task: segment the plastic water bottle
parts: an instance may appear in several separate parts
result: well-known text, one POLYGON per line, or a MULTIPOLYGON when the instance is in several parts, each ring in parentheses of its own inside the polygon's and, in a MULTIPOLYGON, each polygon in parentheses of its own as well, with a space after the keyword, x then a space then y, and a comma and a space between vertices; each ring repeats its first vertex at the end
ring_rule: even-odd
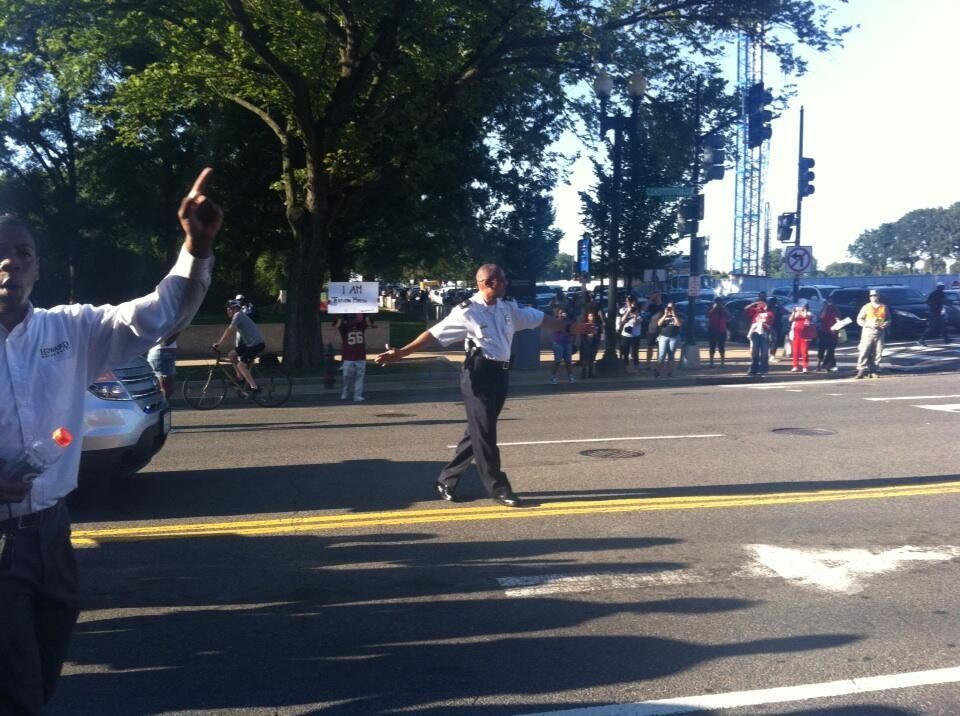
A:
POLYGON ((4 478, 11 481, 30 482, 48 469, 61 458, 73 440, 71 433, 64 427, 56 428, 50 437, 36 441, 27 447, 8 465, 1 469, 4 478))

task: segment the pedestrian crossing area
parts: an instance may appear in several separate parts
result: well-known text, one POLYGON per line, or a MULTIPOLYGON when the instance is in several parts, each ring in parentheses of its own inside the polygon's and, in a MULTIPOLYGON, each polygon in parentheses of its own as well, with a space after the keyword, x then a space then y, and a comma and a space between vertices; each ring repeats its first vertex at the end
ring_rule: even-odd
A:
MULTIPOLYGON (((905 404, 917 409, 960 414, 960 393, 930 393, 905 395, 873 396, 855 395, 842 387, 853 379, 849 375, 838 379, 828 380, 798 380, 721 385, 717 387, 724 389, 760 391, 777 391, 785 393, 814 393, 834 397, 848 397, 874 404, 899 405, 905 404)), ((876 383, 870 380, 858 381, 858 385, 873 387, 876 383)))
MULTIPOLYGON (((924 346, 915 341, 886 342, 881 366, 885 369, 898 372, 937 372, 960 371, 960 343, 943 344, 942 341, 932 341, 924 346)), ((858 348, 856 343, 849 343, 836 349, 837 364, 840 368, 855 369, 858 356, 858 348)))

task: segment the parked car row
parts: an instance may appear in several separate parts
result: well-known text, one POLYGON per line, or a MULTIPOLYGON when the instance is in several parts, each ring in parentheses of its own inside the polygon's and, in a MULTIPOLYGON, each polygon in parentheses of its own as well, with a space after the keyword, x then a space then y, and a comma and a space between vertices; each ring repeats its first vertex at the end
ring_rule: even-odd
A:
MULTIPOLYGON (((824 303, 829 296, 842 319, 850 317, 851 321, 846 330, 849 336, 858 337, 861 329, 855 322, 860 310, 869 300, 869 290, 876 289, 879 293, 881 301, 888 306, 891 315, 887 336, 891 339, 915 339, 922 335, 926 327, 930 312, 925 296, 915 289, 901 285, 879 285, 847 288, 821 285, 801 287, 800 298, 806 299, 811 312, 816 316, 822 309, 824 303)), ((726 299, 725 305, 730 316, 728 322, 730 339, 745 341, 748 324, 743 315, 743 309, 758 298, 756 292, 748 294, 733 294, 726 299)), ((947 323, 960 329, 960 291, 947 291, 947 323)), ((778 288, 773 291, 774 296, 783 299, 792 299, 792 288, 778 288)), ((787 317, 795 304, 791 302, 783 302, 783 311, 787 317)))
POLYGON ((842 319, 848 317, 853 321, 847 329, 849 335, 860 335, 860 328, 855 321, 860 310, 869 300, 869 289, 877 289, 881 302, 888 307, 890 314, 890 323, 886 332, 887 337, 893 339, 915 339, 922 335, 926 327, 930 312, 925 296, 915 289, 906 286, 896 285, 886 286, 881 285, 838 289, 830 296, 842 319))

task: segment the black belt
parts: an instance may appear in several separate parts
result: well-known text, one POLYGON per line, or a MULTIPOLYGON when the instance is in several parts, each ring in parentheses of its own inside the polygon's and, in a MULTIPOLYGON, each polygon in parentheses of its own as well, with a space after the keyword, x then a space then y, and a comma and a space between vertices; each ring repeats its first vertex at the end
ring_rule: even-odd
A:
POLYGON ((474 358, 474 368, 492 367, 504 370, 509 370, 511 366, 511 361, 500 361, 478 356, 474 358))
MULTIPOLYGON (((0 533, 9 533, 24 530, 38 529, 41 524, 54 518, 57 514, 61 505, 59 502, 55 505, 36 512, 25 514, 8 519, 0 521, 0 533)), ((0 507, 0 513, 2 513, 2 507, 0 507)))

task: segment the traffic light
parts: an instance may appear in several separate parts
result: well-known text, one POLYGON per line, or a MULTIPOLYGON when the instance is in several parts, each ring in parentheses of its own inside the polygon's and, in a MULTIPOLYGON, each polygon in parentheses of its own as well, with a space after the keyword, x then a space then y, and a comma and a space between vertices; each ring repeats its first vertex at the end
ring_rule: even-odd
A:
POLYGON ((681 205, 681 216, 686 222, 704 220, 704 194, 698 194, 698 195, 690 197, 684 199, 681 205))
POLYGON ((678 211, 676 224, 678 233, 682 236, 688 234, 696 234, 698 230, 698 222, 704 218, 704 194, 697 194, 699 195, 685 198, 681 203, 678 211))
POLYGON ((790 212, 779 215, 778 220, 778 229, 777 238, 779 242, 788 243, 791 239, 793 228, 796 223, 796 213, 790 212))
POLYGON ((748 122, 747 132, 748 142, 748 147, 752 149, 759 146, 765 141, 770 139, 772 135, 772 130, 769 123, 773 118, 773 114, 767 107, 773 100, 772 93, 766 89, 762 81, 754 84, 748 90, 745 103, 745 111, 748 122))
POLYGON ((798 191, 800 196, 803 197, 813 195, 815 188, 812 183, 815 177, 815 173, 811 170, 815 165, 815 159, 802 156, 799 161, 798 180, 798 191))
POLYGON ((707 136, 703 139, 702 163, 704 167, 703 176, 703 184, 712 180, 722 180, 724 175, 724 169, 725 153, 723 147, 724 142, 721 136, 712 134, 707 136))

